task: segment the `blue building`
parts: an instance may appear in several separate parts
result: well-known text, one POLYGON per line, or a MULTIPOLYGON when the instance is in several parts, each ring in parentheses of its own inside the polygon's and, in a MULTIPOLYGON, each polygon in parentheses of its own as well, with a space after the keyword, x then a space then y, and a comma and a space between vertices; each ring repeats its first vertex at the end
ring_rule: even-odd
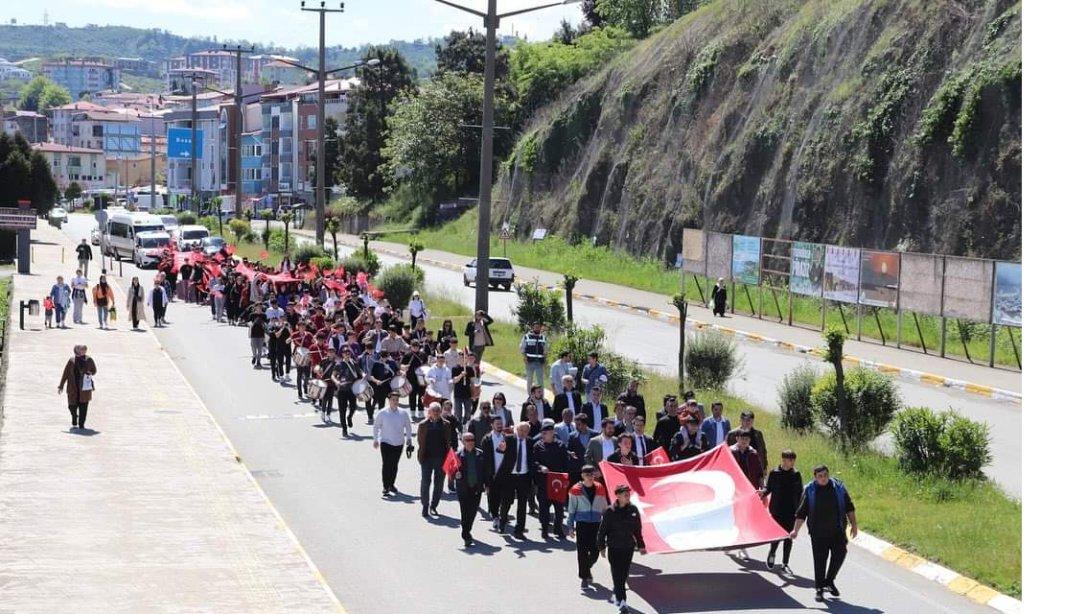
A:
POLYGON ((258 130, 242 134, 242 156, 241 160, 242 168, 242 188, 244 196, 252 198, 262 195, 264 191, 263 161, 264 151, 264 142, 261 131, 258 130))
POLYGON ((97 60, 71 59, 65 59, 42 63, 42 71, 45 76, 67 89, 74 100, 78 100, 84 93, 92 93, 104 90, 114 90, 120 88, 120 74, 116 67, 97 60))

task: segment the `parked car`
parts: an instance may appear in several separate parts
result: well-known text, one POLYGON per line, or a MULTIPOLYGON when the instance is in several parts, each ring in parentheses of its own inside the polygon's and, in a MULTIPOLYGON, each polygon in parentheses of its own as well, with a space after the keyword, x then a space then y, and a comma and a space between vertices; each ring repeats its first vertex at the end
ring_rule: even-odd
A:
POLYGON ((211 256, 219 252, 219 251, 228 244, 223 237, 217 236, 210 236, 203 240, 203 244, 202 248, 205 255, 211 256))
POLYGON ((199 225, 183 225, 178 228, 176 236, 179 251, 192 251, 200 248, 205 240, 210 237, 210 233, 206 227, 199 225))
POLYGON ((136 234, 135 251, 133 256, 133 260, 137 267, 143 268, 157 265, 161 257, 162 250, 167 246, 170 240, 170 235, 163 231, 152 231, 150 232, 141 232, 136 234))
POLYGON ((63 223, 68 223, 68 214, 64 207, 53 207, 48 214, 49 223, 58 227, 63 223))
MULTIPOLYGON (((508 292, 513 284, 515 278, 513 266, 509 259, 505 258, 489 258, 488 281, 489 287, 501 287, 508 292)), ((469 286, 474 283, 477 275, 477 259, 473 259, 463 267, 463 282, 465 286, 469 286)))
POLYGON ((100 245, 101 241, 101 231, 96 227, 91 230, 90 236, 90 241, 92 245, 100 245))

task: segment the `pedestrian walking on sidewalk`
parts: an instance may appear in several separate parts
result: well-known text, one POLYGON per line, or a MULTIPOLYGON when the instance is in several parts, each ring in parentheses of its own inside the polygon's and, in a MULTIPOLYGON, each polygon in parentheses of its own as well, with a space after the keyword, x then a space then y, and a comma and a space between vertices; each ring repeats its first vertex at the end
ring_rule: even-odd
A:
POLYGON ((99 328, 104 330, 108 328, 109 316, 109 309, 114 306, 114 295, 105 275, 101 275, 99 279, 99 283, 95 285, 92 291, 92 298, 94 302, 98 319, 99 328))
POLYGON ((73 349, 74 356, 69 359, 64 368, 57 390, 59 394, 66 391, 68 408, 71 416, 71 426, 80 430, 84 429, 89 404, 94 388, 93 376, 97 374, 95 362, 87 354, 87 345, 75 345, 73 349))
POLYGON ((130 286, 127 291, 126 306, 129 312, 129 319, 132 326, 132 330, 140 330, 139 325, 140 321, 146 321, 146 316, 144 306, 146 298, 144 289, 140 284, 138 277, 133 276, 130 286))
POLYGON ((718 278, 717 282, 712 291, 711 302, 713 315, 720 317, 725 315, 727 304, 727 295, 726 286, 724 278, 718 278))
POLYGON ((89 284, 88 279, 85 277, 83 269, 77 269, 75 275, 72 279, 70 285, 72 293, 72 304, 73 322, 77 324, 84 324, 82 313, 84 304, 88 301, 86 292, 89 284))
POLYGON ((155 328, 163 326, 166 307, 169 301, 168 294, 160 278, 156 277, 148 302, 152 308, 155 328))
POLYGON ((67 311, 71 303, 71 288, 64 281, 63 277, 58 275, 56 279, 56 283, 50 288, 50 296, 54 304, 55 321, 58 327, 62 328, 66 328, 65 320, 67 311))
POLYGON ((624 483, 614 488, 616 502, 604 510, 596 538, 596 544, 601 556, 609 560, 613 582, 613 602, 623 614, 629 610, 626 601, 626 584, 635 549, 645 556, 646 547, 642 534, 641 518, 637 507, 631 504, 630 487, 624 483))
POLYGON ((836 478, 831 478, 827 465, 820 465, 813 469, 814 479, 805 486, 802 499, 796 513, 796 521, 789 537, 795 540, 801 527, 807 522, 813 553, 816 599, 823 602, 825 590, 835 597, 841 595, 834 581, 845 559, 847 551, 846 522, 850 523, 850 534, 853 539, 857 538, 858 528, 854 505, 843 483, 836 478))
POLYGON ((380 448, 382 460, 382 496, 399 493, 395 485, 401 454, 406 444, 410 453, 412 449, 411 438, 411 423, 407 413, 399 409, 399 390, 391 390, 387 398, 387 406, 379 411, 375 417, 373 431, 373 445, 376 450, 380 448))
POLYGON ((78 246, 77 244, 76 251, 77 257, 79 264, 79 268, 84 271, 89 271, 89 264, 92 257, 92 250, 85 237, 78 246))

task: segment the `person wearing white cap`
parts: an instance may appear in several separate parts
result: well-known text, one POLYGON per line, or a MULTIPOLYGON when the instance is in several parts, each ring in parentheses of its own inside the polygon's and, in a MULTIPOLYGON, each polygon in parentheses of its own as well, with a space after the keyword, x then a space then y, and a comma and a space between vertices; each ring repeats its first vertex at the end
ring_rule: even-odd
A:
POLYGON ((417 321, 426 319, 427 312, 425 304, 419 292, 414 291, 408 306, 410 317, 410 330, 416 330, 417 321))

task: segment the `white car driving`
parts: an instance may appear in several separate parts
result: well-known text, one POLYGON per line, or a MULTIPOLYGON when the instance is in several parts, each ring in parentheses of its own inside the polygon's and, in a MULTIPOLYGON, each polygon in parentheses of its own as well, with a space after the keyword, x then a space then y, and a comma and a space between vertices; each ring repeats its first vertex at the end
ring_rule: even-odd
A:
MULTIPOLYGON (((501 287, 508 292, 513 284, 515 278, 513 266, 509 259, 505 258, 489 258, 488 281, 489 287, 501 287)), ((473 259, 463 267, 463 282, 464 286, 469 286, 474 283, 477 275, 476 259, 473 259)))
POLYGON ((157 265, 161 258, 162 251, 169 243, 171 239, 169 234, 163 231, 153 231, 151 232, 141 232, 136 234, 135 248, 133 259, 137 267, 142 268, 149 267, 157 265))

